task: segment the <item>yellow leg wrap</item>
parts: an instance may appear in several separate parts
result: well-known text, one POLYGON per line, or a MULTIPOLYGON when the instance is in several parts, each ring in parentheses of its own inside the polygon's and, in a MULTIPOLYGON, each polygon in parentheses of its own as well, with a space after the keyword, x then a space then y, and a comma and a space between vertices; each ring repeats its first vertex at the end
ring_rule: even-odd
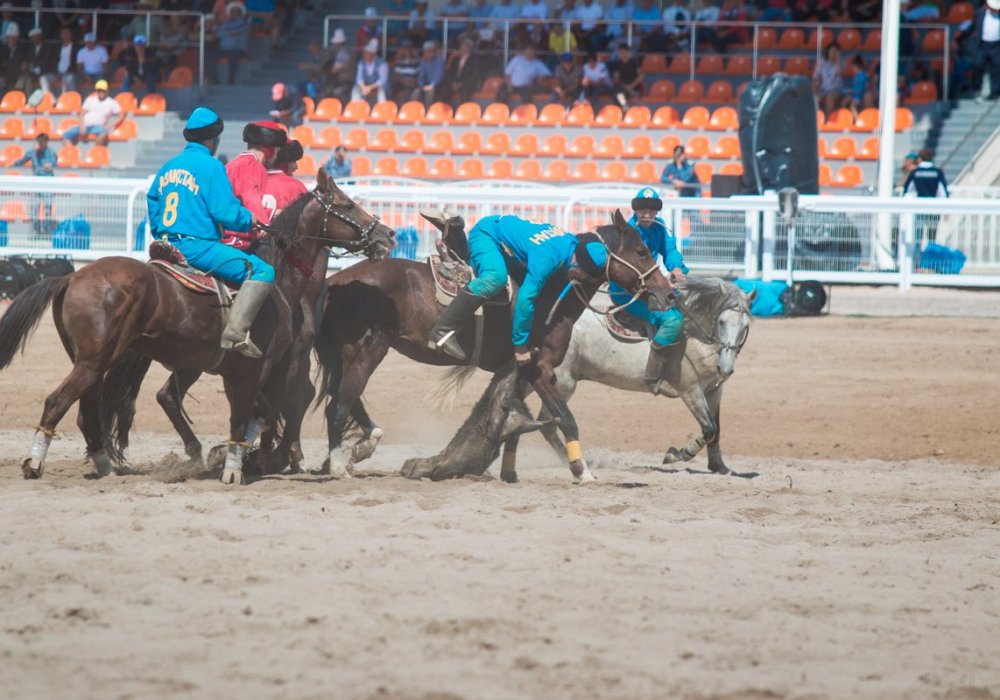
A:
POLYGON ((583 459, 583 452, 582 447, 579 441, 574 440, 566 442, 566 451, 568 460, 572 462, 583 459))

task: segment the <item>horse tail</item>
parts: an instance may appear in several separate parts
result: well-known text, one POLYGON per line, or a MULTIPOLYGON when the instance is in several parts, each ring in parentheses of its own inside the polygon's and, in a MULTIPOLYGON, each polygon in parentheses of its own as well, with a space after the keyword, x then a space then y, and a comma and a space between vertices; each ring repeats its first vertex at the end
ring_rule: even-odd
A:
POLYGON ((463 365, 450 368, 444 372, 435 387, 429 391, 426 397, 436 409, 441 410, 451 408, 458 393, 478 368, 474 365, 463 365))
POLYGON ((64 292, 69 283, 69 277, 49 278, 35 284, 18 294, 5 314, 0 319, 0 370, 7 368, 19 350, 23 352, 31 335, 37 327, 43 314, 55 297, 64 292))
POLYGON ((322 292, 319 296, 314 310, 315 328, 313 344, 318 360, 316 389, 316 395, 312 405, 314 411, 328 398, 338 394, 343 371, 339 328, 337 323, 329 317, 328 310, 334 308, 351 308, 347 306, 341 306, 332 298, 340 292, 341 288, 336 286, 328 287, 328 283, 324 281, 322 292))
POLYGON ((149 358, 128 349, 123 355, 116 359, 106 374, 102 393, 100 409, 100 420, 106 451, 112 460, 119 463, 124 460, 124 452, 129 443, 129 435, 135 415, 135 400, 151 362, 149 358))

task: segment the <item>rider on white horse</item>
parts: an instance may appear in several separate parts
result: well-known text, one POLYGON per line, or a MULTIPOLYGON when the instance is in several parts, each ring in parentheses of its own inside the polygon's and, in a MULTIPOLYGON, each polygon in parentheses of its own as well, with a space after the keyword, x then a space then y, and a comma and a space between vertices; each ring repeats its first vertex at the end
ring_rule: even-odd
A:
MULTIPOLYGON (((651 311, 645 301, 636 299, 622 311, 650 325, 653 332, 645 375, 646 383, 653 394, 661 393, 659 389, 662 380, 676 387, 680 377, 681 365, 685 352, 684 319, 678 308, 672 307, 664 311, 651 311)), ((653 256, 664 267, 673 282, 683 280, 688 271, 674 237, 658 214, 664 204, 656 190, 650 187, 642 187, 632 201, 633 215, 628 223, 637 229, 641 237, 653 256)), ((631 298, 630 294, 612 282, 609 289, 614 304, 624 304, 631 298)))

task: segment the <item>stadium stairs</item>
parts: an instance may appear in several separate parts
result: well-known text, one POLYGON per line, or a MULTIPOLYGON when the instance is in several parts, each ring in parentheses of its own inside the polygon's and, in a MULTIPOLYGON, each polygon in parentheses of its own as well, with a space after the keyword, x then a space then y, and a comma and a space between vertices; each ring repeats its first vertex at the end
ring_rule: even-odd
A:
POLYGON ((1000 101, 994 102, 990 101, 980 102, 970 99, 956 101, 950 111, 941 121, 940 126, 929 134, 927 143, 935 152, 935 161, 944 171, 949 183, 954 183, 963 169, 973 158, 980 149, 992 136, 1000 120, 1000 101))

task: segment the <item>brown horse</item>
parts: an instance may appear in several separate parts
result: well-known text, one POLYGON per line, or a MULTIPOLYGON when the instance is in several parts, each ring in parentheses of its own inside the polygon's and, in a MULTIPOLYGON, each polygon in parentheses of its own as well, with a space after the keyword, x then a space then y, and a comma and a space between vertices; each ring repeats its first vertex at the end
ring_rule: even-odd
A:
POLYGON ((259 361, 229 351, 220 357, 219 343, 222 321, 217 297, 189 292, 161 270, 128 258, 106 257, 69 276, 40 282, 19 295, 0 321, 0 370, 8 366, 19 347, 23 348, 50 302, 59 335, 74 364, 68 376, 47 399, 29 456, 21 466, 25 478, 39 478, 54 430, 73 402, 81 401, 78 423, 99 476, 112 472, 115 447, 108 444, 107 416, 116 409, 110 399, 115 396, 128 411, 151 360, 187 372, 214 371, 222 376, 230 408, 230 440, 223 483, 243 483, 241 464, 245 443, 255 440, 263 425, 260 415, 265 414, 275 387, 264 387, 275 366, 282 361, 293 338, 292 310, 298 307, 308 273, 331 244, 362 252, 372 259, 382 259, 394 246, 394 232, 363 210, 320 171, 317 187, 287 208, 272 224, 276 279, 274 291, 253 325, 253 333, 257 346, 268 349, 259 361))
MULTIPOLYGON (((316 348, 323 371, 320 395, 330 397, 326 412, 330 453, 323 470, 338 476, 349 476, 351 464, 370 455, 382 434, 359 400, 371 376, 391 348, 420 363, 443 366, 459 364, 450 355, 428 348, 427 339, 444 309, 437 301, 434 281, 428 264, 393 258, 377 266, 357 264, 330 277, 322 316, 316 335, 316 348), (354 448, 342 445, 350 417, 364 433, 354 448)), ((579 285, 577 292, 560 297, 566 286, 566 275, 554 275, 538 298, 530 343, 539 349, 531 364, 522 369, 522 377, 529 382, 564 432, 572 475, 584 481, 593 479, 579 444, 579 431, 571 411, 555 390, 554 369, 562 362, 570 340, 573 325, 602 283, 611 279, 634 294, 647 294, 652 307, 665 308, 671 288, 637 233, 616 210, 612 225, 600 227, 597 231, 609 249, 609 260, 601 279, 591 278, 579 285)), ((484 306, 481 350, 470 354, 479 368, 493 372, 513 358, 511 308, 507 306, 484 306)), ((463 348, 474 347, 476 331, 471 325, 458 333, 463 348)), ((463 248, 461 241, 452 248, 463 248)))

